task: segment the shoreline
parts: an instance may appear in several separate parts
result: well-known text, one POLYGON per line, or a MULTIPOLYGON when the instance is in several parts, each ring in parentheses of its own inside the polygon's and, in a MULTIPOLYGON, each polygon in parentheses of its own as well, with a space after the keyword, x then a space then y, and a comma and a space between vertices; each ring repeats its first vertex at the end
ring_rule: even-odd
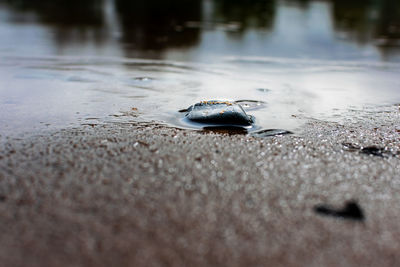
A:
POLYGON ((301 135, 289 135, 264 138, 176 129, 152 123, 110 124, 72 128, 23 139, 4 139, 0 146, 0 226, 3 234, 0 243, 0 265, 7 266, 285 266, 395 266, 400 264, 400 229, 399 222, 400 184, 400 119, 398 106, 391 106, 380 112, 360 112, 347 117, 348 121, 339 123, 310 120, 301 135), (340 207, 348 200, 355 200, 365 213, 365 220, 361 222, 319 215, 313 211, 316 205, 324 204, 340 207), (358 147, 376 147, 382 149, 382 156, 363 153, 360 149, 349 149, 348 144, 358 147))

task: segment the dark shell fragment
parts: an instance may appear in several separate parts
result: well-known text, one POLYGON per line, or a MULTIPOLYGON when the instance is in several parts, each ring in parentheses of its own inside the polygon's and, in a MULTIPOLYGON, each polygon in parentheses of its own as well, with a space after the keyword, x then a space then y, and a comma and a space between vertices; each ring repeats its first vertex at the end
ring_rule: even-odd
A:
POLYGON ((339 218, 355 220, 360 221, 364 220, 365 218, 364 214, 360 206, 354 201, 348 201, 343 208, 339 209, 336 209, 328 205, 318 205, 314 207, 314 211, 320 215, 337 217, 339 218))
POLYGON ((219 101, 216 100, 212 101, 203 101, 195 104, 189 107, 187 111, 186 117, 190 120, 195 122, 212 124, 217 125, 227 125, 246 126, 250 126, 253 122, 253 118, 246 113, 240 105, 232 102, 226 101, 219 101))

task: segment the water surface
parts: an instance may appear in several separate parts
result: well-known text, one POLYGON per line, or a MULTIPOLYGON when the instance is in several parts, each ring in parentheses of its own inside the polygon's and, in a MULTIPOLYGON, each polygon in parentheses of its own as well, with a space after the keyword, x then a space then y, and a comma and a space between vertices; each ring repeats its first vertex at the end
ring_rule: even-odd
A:
POLYGON ((300 129, 307 119, 342 120, 342 111, 370 106, 390 105, 400 102, 400 3, 394 0, 370 1, 284 1, 204 0, 148 1, 137 3, 132 1, 116 0, 61 1, 56 5, 51 0, 36 1, 28 0, 12 1, 0 0, 0 133, 3 137, 83 124, 97 124, 114 122, 125 123, 139 120, 159 122, 174 126, 189 128, 194 126, 182 123, 180 110, 198 101, 211 99, 230 100, 258 100, 262 105, 247 108, 248 113, 255 116, 260 128, 300 129))

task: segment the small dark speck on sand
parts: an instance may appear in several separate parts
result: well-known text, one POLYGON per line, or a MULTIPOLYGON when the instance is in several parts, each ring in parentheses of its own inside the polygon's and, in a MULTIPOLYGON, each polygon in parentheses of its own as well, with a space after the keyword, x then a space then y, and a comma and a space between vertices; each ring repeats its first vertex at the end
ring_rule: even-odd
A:
POLYGON ((336 217, 344 219, 347 219, 359 221, 363 221, 365 218, 364 214, 360 206, 354 201, 348 201, 343 208, 339 209, 336 209, 328 205, 321 204, 314 207, 314 211, 319 215, 336 217))
POLYGON ((384 158, 387 157, 392 156, 396 156, 396 153, 393 153, 386 149, 381 147, 376 146, 372 146, 362 147, 349 143, 343 143, 347 150, 352 152, 357 151, 360 153, 368 155, 370 155, 384 158))
POLYGON ((365 147, 360 150, 361 153, 371 155, 382 157, 386 156, 384 154, 385 152, 383 148, 380 148, 376 146, 368 146, 370 147, 365 147))
POLYGON ((6 196, 2 195, 0 195, 0 202, 4 202, 6 200, 6 196))

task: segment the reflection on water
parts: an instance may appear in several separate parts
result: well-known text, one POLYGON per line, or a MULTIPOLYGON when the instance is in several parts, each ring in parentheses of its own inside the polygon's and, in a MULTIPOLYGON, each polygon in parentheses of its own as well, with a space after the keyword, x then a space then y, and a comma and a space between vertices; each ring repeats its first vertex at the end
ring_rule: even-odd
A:
POLYGON ((226 22, 236 22, 240 24, 238 28, 239 31, 242 32, 249 28, 261 28, 267 30, 272 27, 274 16, 275 8, 275 0, 251 0, 247 1, 239 0, 220 0, 215 2, 215 10, 213 16, 213 20, 217 21, 226 22))
POLYGON ((102 26, 103 21, 102 14, 102 0, 87 0, 83 1, 77 0, 60 1, 50 0, 3 0, 2 2, 4 6, 12 8, 16 13, 16 17, 20 18, 20 22, 24 21, 24 17, 19 15, 24 13, 26 14, 32 12, 38 16, 40 22, 47 24, 56 26, 60 28, 71 27, 84 27, 88 26, 92 27, 94 26, 98 27, 102 26))
POLYGON ((12 8, 13 11, 11 19, 13 23, 31 23, 37 21, 54 29, 54 39, 58 45, 63 45, 63 43, 71 41, 78 42, 86 42, 92 39, 96 42, 101 43, 104 38, 103 32, 104 22, 102 9, 103 7, 102 0, 87 0, 83 1, 77 0, 64 1, 44 0, 4 0, 3 3, 5 7, 12 8))
POLYGON ((357 42, 361 43, 374 42, 382 51, 384 53, 392 51, 391 46, 399 46, 400 30, 400 2, 397 0, 371 1, 364 1, 360 0, 354 1, 338 0, 334 0, 334 18, 336 30, 341 32, 357 42))
MULTIPOLYGON (((297 54, 284 49, 298 50, 297 55, 314 57, 310 52, 301 54, 303 39, 309 39, 307 44, 319 50, 322 42, 327 51, 330 46, 337 46, 343 41, 352 44, 370 45, 380 50, 382 54, 399 52, 400 24, 400 2, 396 0, 333 0, 324 2, 304 0, 293 1, 267 0, 153 0, 141 1, 119 0, 87 0, 83 1, 73 0, 0 0, 0 9, 4 17, 1 21, 15 25, 35 25, 36 27, 48 29, 55 46, 63 46, 80 42, 92 42, 96 45, 110 46, 113 40, 117 45, 108 54, 119 54, 119 50, 123 50, 128 57, 138 57, 165 58, 165 50, 174 50, 179 49, 197 51, 208 36, 225 39, 227 43, 231 42, 232 53, 237 54, 243 51, 249 52, 252 46, 271 46, 274 53, 259 51, 264 55, 276 55, 275 51, 280 50, 291 55, 297 54), (285 46, 285 41, 293 42, 298 41, 291 46, 285 46), (284 46, 279 48, 279 42, 284 46)), ((207 43, 214 50, 219 49, 215 44, 207 43)), ((213 39, 217 43, 222 40, 213 39)))
POLYGON ((199 41, 200 31, 198 28, 187 29, 182 27, 189 21, 201 21, 201 2, 198 0, 185 0, 163 1, 154 0, 146 1, 138 1, 116 0, 116 5, 121 24, 122 34, 121 41, 128 52, 126 56, 135 57, 142 57, 141 51, 149 51, 152 58, 159 58, 160 53, 167 48, 188 47, 195 45, 199 41))
POLYGON ((108 117, 136 107, 140 113, 110 117, 127 121, 138 118, 151 119, 180 125, 177 111, 201 100, 210 99, 234 100, 247 99, 260 101, 264 107, 249 112, 257 117, 257 123, 266 128, 294 129, 302 123, 300 117, 320 117, 321 113, 332 115, 336 109, 345 109, 350 106, 359 107, 366 104, 382 104, 400 101, 398 76, 400 60, 400 0, 333 0, 329 1, 291 0, 155 0, 140 1, 119 0, 0 0, 0 100, 0 133, 40 129, 46 124, 63 126, 95 118, 102 124, 108 117))

